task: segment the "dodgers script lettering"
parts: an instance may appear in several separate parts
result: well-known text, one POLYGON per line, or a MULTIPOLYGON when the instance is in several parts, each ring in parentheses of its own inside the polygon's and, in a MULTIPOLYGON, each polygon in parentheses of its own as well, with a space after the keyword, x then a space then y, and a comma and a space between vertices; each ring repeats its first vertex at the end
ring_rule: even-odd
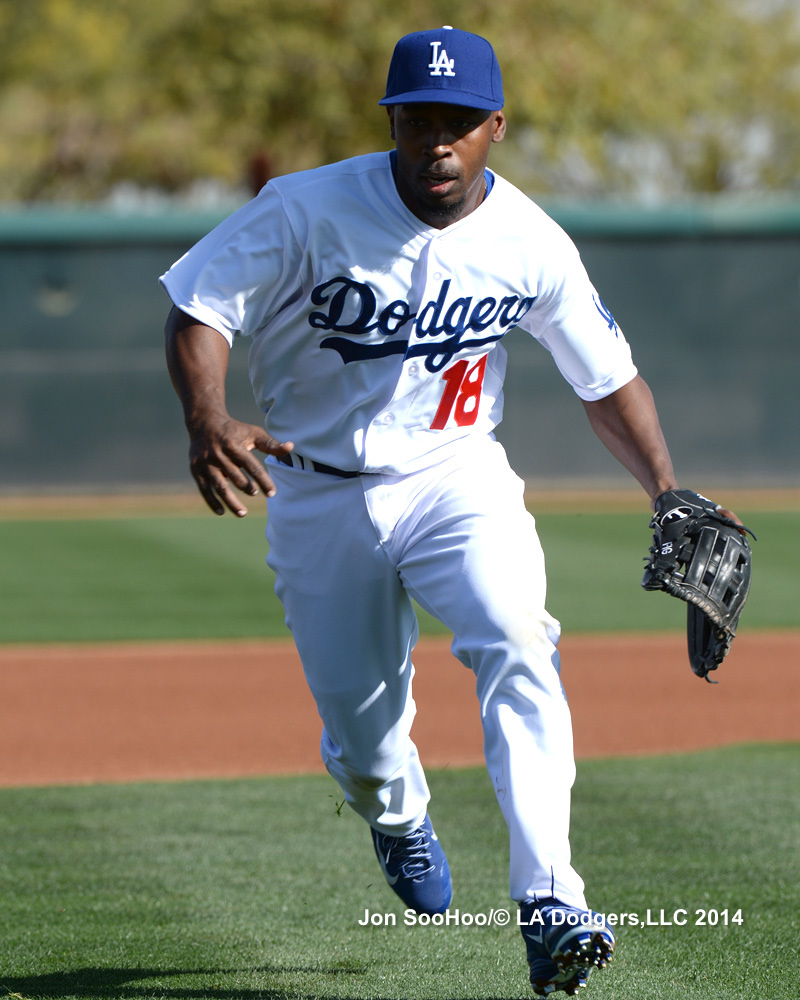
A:
POLYGON ((399 354, 408 357, 424 357, 428 371, 440 371, 460 350, 474 350, 500 339, 521 320, 535 302, 536 296, 506 295, 501 297, 487 296, 476 301, 472 296, 451 296, 451 280, 447 279, 441 284, 437 297, 426 302, 416 314, 406 300, 398 299, 379 310, 375 293, 369 285, 347 276, 337 276, 315 287, 311 293, 311 302, 326 309, 311 312, 308 318, 312 328, 359 336, 377 331, 391 340, 366 344, 342 337, 330 337, 323 340, 319 347, 338 351, 344 363, 399 354), (444 338, 425 343, 410 343, 412 335, 418 338, 444 338), (485 337, 469 337, 470 332, 481 333, 493 328, 485 337), (402 331, 407 334, 406 340, 395 336, 402 331))

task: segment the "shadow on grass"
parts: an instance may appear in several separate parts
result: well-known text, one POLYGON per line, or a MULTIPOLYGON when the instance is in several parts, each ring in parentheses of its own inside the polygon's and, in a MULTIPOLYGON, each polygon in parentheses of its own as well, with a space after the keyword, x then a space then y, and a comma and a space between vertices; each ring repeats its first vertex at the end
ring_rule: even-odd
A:
MULTIPOLYGON (((61 1000, 65 998, 103 998, 115 1000, 162 997, 172 1000, 288 1000, 326 1000, 326 993, 320 989, 310 993, 299 992, 289 982, 284 986, 266 983, 262 986, 250 988, 233 988, 224 986, 220 980, 232 975, 261 974, 268 976, 300 974, 313 975, 358 975, 367 972, 366 967, 342 964, 333 966, 291 966, 269 965, 240 969, 214 969, 88 968, 55 972, 36 976, 8 977, 0 973, 0 1000, 61 1000), (164 982, 172 977, 208 977, 208 985, 191 987, 170 987, 164 982)), ((341 996, 340 991, 332 991, 330 997, 341 996)), ((369 993, 376 1000, 381 1000, 377 994, 369 993)))
POLYGON ((227 988, 221 981, 231 975, 244 973, 272 975, 291 974, 355 975, 365 972, 364 967, 353 966, 265 966, 248 969, 212 969, 90 968, 54 972, 36 976, 10 977, 0 974, 0 1000, 33 1000, 37 998, 57 1000, 68 997, 105 998, 133 998, 161 996, 178 1000, 255 1000, 278 1000, 290 994, 303 1000, 304 995, 286 987, 265 985, 257 988, 227 988), (208 985, 192 987, 171 987, 164 982, 175 977, 208 977, 208 985))

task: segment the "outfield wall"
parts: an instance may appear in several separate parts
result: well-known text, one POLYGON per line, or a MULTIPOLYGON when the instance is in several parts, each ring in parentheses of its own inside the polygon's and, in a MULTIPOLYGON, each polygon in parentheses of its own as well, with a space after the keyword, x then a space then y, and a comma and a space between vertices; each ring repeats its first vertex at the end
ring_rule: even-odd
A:
MULTIPOLYGON (((163 365, 162 330, 169 304, 156 277, 221 218, 220 214, 164 214, 133 217, 83 211, 36 211, 0 214, 0 492, 149 489, 189 487, 182 417, 163 365)), ((800 204, 733 205, 718 201, 656 210, 596 205, 548 205, 549 210, 575 240, 599 292, 631 342, 640 370, 653 389, 680 477, 695 486, 800 486, 800 437, 798 430, 800 263, 800 204)), ((592 436, 579 401, 558 374, 548 353, 517 331, 505 340, 509 351, 505 420, 499 432, 519 473, 536 489, 575 484, 626 485, 630 480, 592 436)), ((236 343, 231 356, 230 409, 244 419, 259 420, 246 378, 246 343, 236 343)))

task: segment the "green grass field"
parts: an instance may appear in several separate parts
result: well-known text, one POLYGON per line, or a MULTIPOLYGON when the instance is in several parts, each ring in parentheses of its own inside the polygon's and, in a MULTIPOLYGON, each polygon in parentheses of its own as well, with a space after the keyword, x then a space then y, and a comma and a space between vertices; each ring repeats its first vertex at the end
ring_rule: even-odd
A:
MULTIPOLYGON (((401 905, 383 881, 362 822, 338 802, 336 788, 328 777, 0 790, 0 995, 20 999, 164 998, 168 1000, 277 1000, 281 998, 430 998, 434 1000, 530 997, 521 939, 507 897, 507 837, 485 773, 478 770, 431 773, 434 821, 451 858, 458 912, 487 920, 491 909, 511 911, 510 926, 406 926, 401 905), (359 926, 367 908, 372 915, 395 914, 397 926, 359 926)), ((792 1000, 800 989, 797 949, 800 920, 800 805, 796 792, 800 746, 735 748, 662 758, 582 762, 574 797, 573 851, 593 906, 618 915, 635 913, 643 925, 619 928, 617 958, 608 971, 593 976, 586 996, 660 1000, 792 1000)))
MULTIPOLYGON (((507 835, 483 770, 430 773, 434 820, 450 857, 456 888, 455 906, 474 921, 445 927, 405 926, 402 907, 384 883, 362 822, 341 805, 336 787, 327 776, 0 790, 0 1000, 322 1000, 340 998, 463 1000, 530 998, 522 944, 507 897, 507 835), (366 910, 396 917, 396 926, 359 926, 366 910), (510 926, 477 926, 490 912, 510 914, 510 926)), ((592 905, 625 921, 613 967, 592 977, 586 996, 643 1000, 795 1000, 800 994, 800 798, 800 745, 771 745, 653 758, 579 762, 573 812, 572 851, 592 905)), ((202 515, 0 520, 0 642, 285 636, 264 559, 263 523, 256 514, 242 521, 202 515)), ((644 593, 638 585, 649 538, 646 514, 546 513, 537 518, 548 559, 551 610, 569 631, 684 628, 684 609, 665 595, 644 593)), ((795 511, 738 511, 756 532, 754 582, 741 629, 797 628, 796 569, 800 556, 800 517, 795 511)), ((438 626, 423 617, 423 632, 438 626)))
MULTIPOLYGON (((201 515, 147 516, 85 520, 0 520, 0 599, 3 608, 0 642, 77 641, 286 636, 281 612, 272 590, 272 575, 265 565, 266 543, 263 536, 263 518, 255 512, 243 520, 201 515)), ((544 513, 536 519, 547 557, 550 611, 561 620, 566 632, 666 629, 685 628, 685 609, 664 594, 646 594, 639 585, 650 536, 646 513, 544 513)), ((754 545, 754 582, 741 628, 799 628, 796 569, 800 561, 800 513, 756 510, 739 512, 760 538, 754 545)), ((423 632, 443 631, 438 623, 421 614, 423 632)))

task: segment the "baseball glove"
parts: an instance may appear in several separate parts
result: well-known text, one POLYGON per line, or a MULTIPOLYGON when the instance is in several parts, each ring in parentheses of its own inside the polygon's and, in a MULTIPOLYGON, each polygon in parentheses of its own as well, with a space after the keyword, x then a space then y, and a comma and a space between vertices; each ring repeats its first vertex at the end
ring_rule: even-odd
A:
POLYGON ((751 572, 751 550, 745 532, 752 532, 719 513, 720 507, 706 498, 689 490, 677 489, 660 494, 655 503, 655 513, 650 523, 655 535, 642 582, 645 590, 663 590, 687 603, 687 633, 689 660, 694 673, 710 682, 709 672, 718 668, 731 647, 741 612, 749 592, 751 572))

